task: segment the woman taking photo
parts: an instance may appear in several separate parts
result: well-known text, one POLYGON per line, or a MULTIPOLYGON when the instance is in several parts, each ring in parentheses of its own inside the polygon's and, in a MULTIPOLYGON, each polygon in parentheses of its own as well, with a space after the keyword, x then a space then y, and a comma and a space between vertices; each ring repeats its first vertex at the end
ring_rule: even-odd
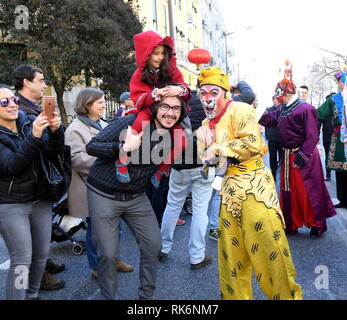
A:
POLYGON ((43 178, 39 161, 41 152, 47 156, 53 156, 64 152, 64 134, 58 114, 54 112, 54 118, 49 122, 46 116, 41 114, 37 117, 19 111, 18 100, 8 86, 0 84, 0 232, 10 255, 10 266, 6 283, 6 298, 10 300, 38 299, 38 293, 48 257, 51 238, 52 222, 52 211, 50 202, 38 198, 38 187, 43 178))

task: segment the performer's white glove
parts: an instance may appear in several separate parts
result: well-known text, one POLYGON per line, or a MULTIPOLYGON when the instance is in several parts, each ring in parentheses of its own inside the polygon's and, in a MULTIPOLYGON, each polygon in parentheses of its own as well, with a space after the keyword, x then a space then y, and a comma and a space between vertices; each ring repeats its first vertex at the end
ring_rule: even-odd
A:
POLYGON ((215 140, 215 135, 212 129, 211 129, 207 126, 201 126, 196 130, 196 134, 198 139, 199 140, 207 146, 211 146, 212 144, 215 140))

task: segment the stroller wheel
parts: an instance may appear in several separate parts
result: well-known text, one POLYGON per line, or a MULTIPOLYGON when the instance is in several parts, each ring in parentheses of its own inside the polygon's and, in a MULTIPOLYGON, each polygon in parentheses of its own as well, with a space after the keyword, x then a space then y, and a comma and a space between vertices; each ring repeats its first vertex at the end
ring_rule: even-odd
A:
POLYGON ((76 255, 80 255, 85 251, 86 247, 86 245, 84 241, 82 241, 75 243, 72 247, 72 252, 76 255))

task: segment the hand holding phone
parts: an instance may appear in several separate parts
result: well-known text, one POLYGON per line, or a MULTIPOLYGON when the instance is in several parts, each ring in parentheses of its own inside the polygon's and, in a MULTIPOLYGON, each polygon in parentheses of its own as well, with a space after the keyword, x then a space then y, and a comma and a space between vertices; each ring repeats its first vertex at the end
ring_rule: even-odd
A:
POLYGON ((43 113, 46 117, 47 116, 49 122, 53 120, 54 116, 55 106, 55 97, 53 96, 44 96, 43 99, 43 113))

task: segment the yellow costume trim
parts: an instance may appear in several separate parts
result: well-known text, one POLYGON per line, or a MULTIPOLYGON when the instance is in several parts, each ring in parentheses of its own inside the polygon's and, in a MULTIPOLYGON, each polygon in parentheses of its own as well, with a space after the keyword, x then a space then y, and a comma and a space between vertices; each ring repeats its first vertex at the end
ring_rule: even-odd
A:
POLYGON ((264 168, 265 166, 263 161, 262 158, 256 158, 249 161, 241 163, 240 164, 228 167, 227 171, 226 172, 226 176, 232 175, 234 174, 238 174, 246 172, 250 172, 261 168, 264 168))

